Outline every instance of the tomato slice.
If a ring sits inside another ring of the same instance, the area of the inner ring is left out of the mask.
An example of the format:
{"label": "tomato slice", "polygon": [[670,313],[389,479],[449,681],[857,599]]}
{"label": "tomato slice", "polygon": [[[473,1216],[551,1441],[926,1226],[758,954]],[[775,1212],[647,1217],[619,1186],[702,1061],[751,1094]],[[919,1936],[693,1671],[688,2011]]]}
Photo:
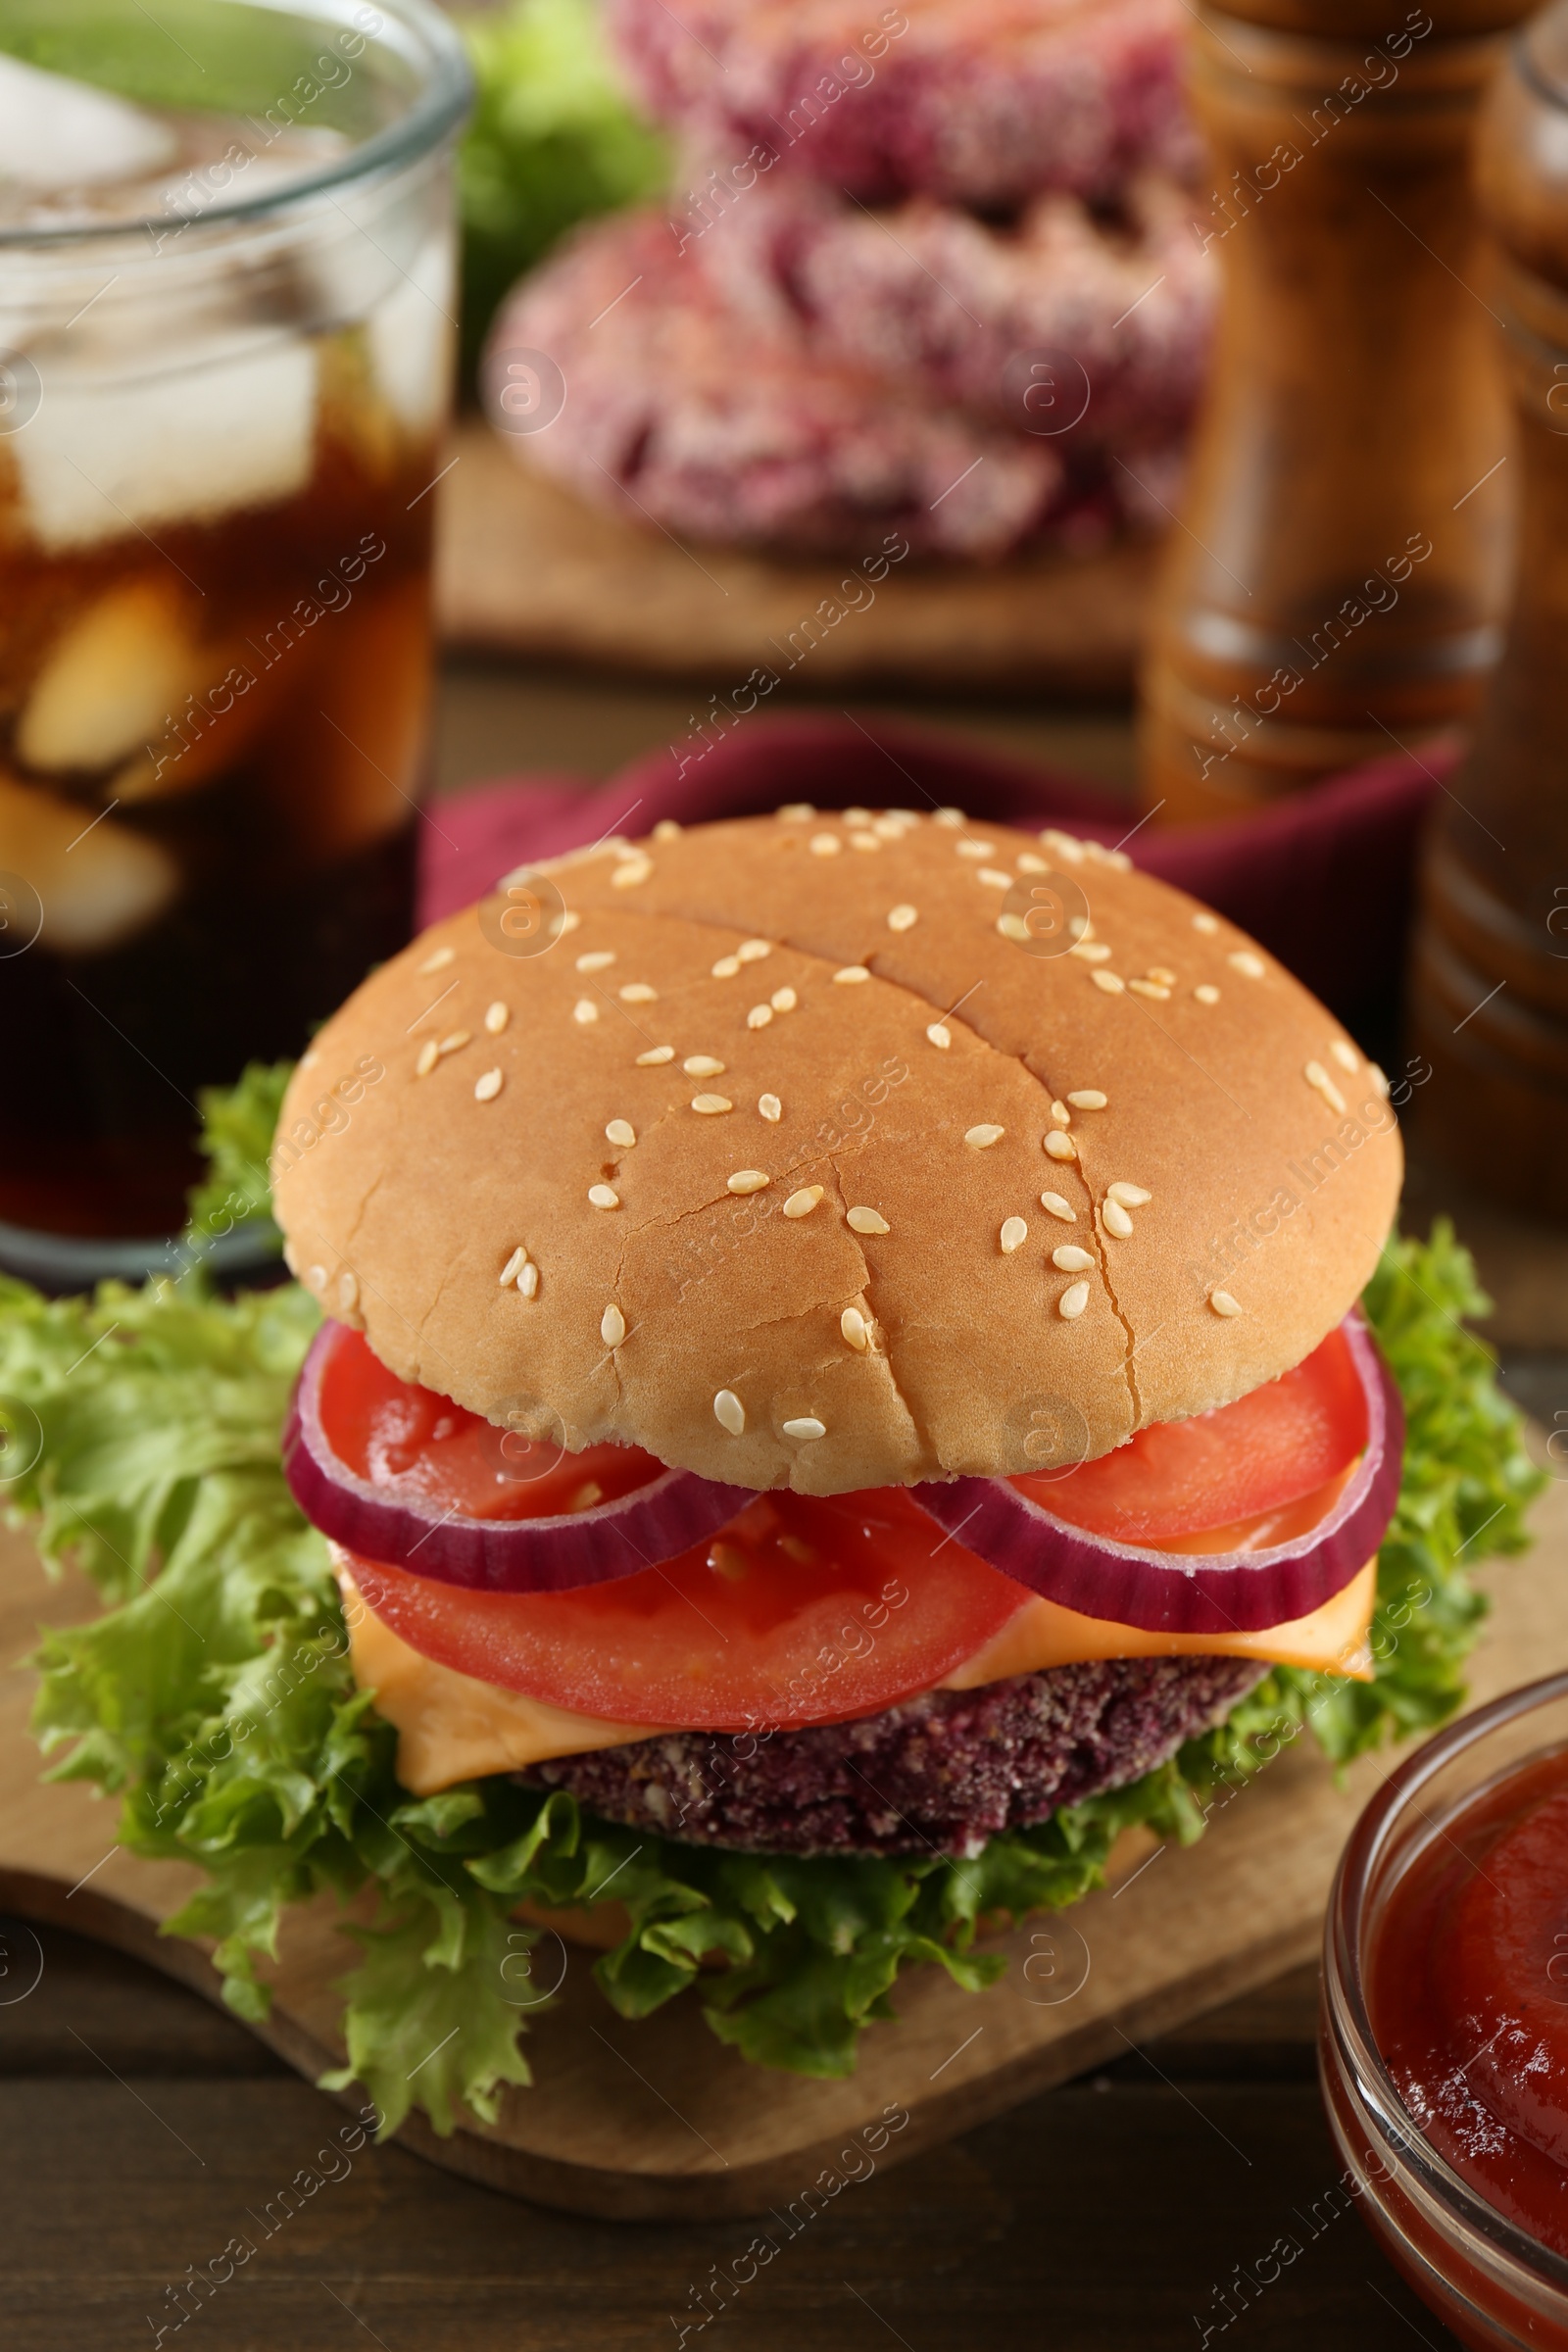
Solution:
{"label": "tomato slice", "polygon": [[1108,1454],[1062,1474],[1027,1473],[1011,1482],[1033,1501],[1084,1531],[1118,1542],[1150,1545],[1206,1531],[1220,1534],[1244,1522],[1319,1494],[1364,1451],[1369,1433],[1366,1398],[1347,1338],[1336,1328],[1301,1364],[1227,1406],[1144,1430]]}
{"label": "tomato slice", "polygon": [[662,1475],[664,1465],[637,1446],[602,1443],[572,1453],[557,1443],[533,1441],[496,1426],[436,1393],[401,1380],[377,1360],[363,1335],[345,1327],[320,1370],[319,1408],[323,1433],[340,1462],[390,1495],[479,1519],[514,1520],[562,1515],[626,1494]]}
{"label": "tomato slice", "polygon": [[346,1553],[364,1602],[422,1655],[485,1682],[522,1691],[572,1712],[632,1723],[722,1731],[842,1721],[875,1713],[937,1683],[985,1644],[1030,1596],[1020,1586],[962,1549],[898,1489],[828,1499],[777,1493],[758,1497],[715,1540],[634,1576],[566,1592],[514,1595],[464,1590]]}

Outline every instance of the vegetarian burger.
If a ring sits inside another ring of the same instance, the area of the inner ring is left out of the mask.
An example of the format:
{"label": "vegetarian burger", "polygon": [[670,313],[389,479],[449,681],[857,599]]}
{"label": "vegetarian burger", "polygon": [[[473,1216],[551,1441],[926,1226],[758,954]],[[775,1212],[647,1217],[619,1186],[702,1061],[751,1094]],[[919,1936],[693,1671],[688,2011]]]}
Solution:
{"label": "vegetarian burger", "polygon": [[774,818],[658,830],[520,875],[380,968],[319,1034],[285,1102],[272,1171],[290,1265],[327,1314],[302,1375],[285,1447],[294,1495],[332,1544],[360,1680],[398,1732],[398,1779],[416,1798],[504,1774],[682,1845],[761,1854],[964,1854],[1143,1775],[1231,1711],[1273,1663],[1364,1678],[1376,1553],[1397,1496],[1400,1404],[1356,1306],[1394,1217],[1402,1163],[1385,1082],[1321,1005],[1236,928],[1093,844],[935,816],[788,808]]}

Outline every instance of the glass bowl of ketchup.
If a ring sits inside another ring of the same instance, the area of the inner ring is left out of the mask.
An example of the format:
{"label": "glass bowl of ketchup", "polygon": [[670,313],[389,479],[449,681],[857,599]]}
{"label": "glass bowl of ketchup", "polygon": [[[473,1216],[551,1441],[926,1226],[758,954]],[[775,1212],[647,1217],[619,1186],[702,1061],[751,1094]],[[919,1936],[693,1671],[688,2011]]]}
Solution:
{"label": "glass bowl of ketchup", "polygon": [[1568,1673],[1510,1693],[1447,1727],[1395,1773],[1360,1817],[1337,1873],[1326,1925],[1320,2046],[1321,2082],[1347,2182],[1395,2266],[1466,2346],[1568,2348]]}

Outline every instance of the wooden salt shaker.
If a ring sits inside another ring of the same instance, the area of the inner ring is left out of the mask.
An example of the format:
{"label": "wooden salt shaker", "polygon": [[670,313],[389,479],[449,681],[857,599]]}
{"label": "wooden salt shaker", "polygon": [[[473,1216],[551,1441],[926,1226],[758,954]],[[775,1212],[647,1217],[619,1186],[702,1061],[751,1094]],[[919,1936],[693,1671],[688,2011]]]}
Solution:
{"label": "wooden salt shaker", "polygon": [[1143,681],[1143,796],[1168,821],[1226,817],[1471,717],[1496,655],[1511,554],[1507,419],[1491,304],[1467,170],[1473,117],[1521,0],[1230,0],[1229,14],[1200,3],[1189,38],[1190,79],[1217,188],[1200,231],[1220,261],[1223,290],[1216,356],[1179,525],[1170,535]]}
{"label": "wooden salt shaker", "polygon": [[1568,4],[1559,0],[1521,32],[1486,105],[1478,146],[1477,180],[1482,212],[1502,255],[1490,299],[1501,317],[1516,418],[1520,542],[1517,586],[1504,648],[1468,758],[1439,802],[1427,844],[1412,976],[1411,1040],[1434,1073],[1412,1099],[1409,1118],[1422,1143],[1493,1197],[1539,1214],[1568,1219]]}

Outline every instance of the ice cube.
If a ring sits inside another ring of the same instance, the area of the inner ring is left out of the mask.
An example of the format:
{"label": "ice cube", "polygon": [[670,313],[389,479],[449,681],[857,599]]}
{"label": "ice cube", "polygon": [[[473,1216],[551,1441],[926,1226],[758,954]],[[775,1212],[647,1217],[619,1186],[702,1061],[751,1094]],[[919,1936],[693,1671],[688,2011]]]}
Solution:
{"label": "ice cube", "polygon": [[425,241],[407,273],[369,315],[368,331],[374,370],[382,392],[402,424],[412,433],[433,432],[442,420],[448,396],[454,340],[456,298],[451,236],[441,234]]}
{"label": "ice cube", "polygon": [[172,897],[179,881],[176,866],[162,847],[103,814],[95,821],[80,804],[0,777],[0,870],[20,873],[38,895],[44,911],[39,945],[66,954],[95,953],[120,945],[153,921]]}
{"label": "ice cube", "polygon": [[169,714],[178,714],[184,696],[199,685],[202,667],[187,622],[188,594],[172,574],[167,580],[147,576],[122,582],[81,612],[48,652],[22,714],[16,748],[25,765],[48,772],[103,768],[162,737]]}
{"label": "ice cube", "polygon": [[13,57],[0,54],[0,176],[39,193],[54,193],[138,177],[164,167],[177,151],[177,140],[164,124],[132,104],[89,84],[29,66]]}
{"label": "ice cube", "polygon": [[28,424],[12,438],[27,517],[37,537],[50,552],[94,545],[163,523],[211,520],[230,511],[283,500],[305,487],[312,466],[317,382],[317,353],[310,341],[291,339],[232,339],[223,353],[139,377],[56,372],[44,364],[42,403]]}

